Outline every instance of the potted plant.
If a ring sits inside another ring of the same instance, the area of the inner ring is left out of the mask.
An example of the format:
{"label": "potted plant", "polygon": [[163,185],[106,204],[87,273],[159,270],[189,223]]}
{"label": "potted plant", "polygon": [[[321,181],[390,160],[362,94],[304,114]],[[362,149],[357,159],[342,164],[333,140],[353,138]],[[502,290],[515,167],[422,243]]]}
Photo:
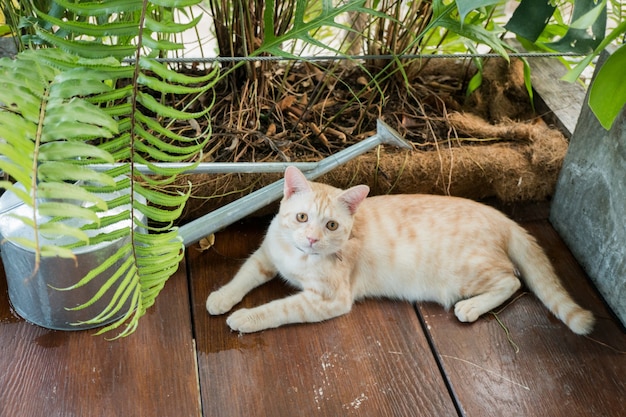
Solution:
{"label": "potted plant", "polygon": [[[172,108],[154,97],[179,94],[188,96],[191,103],[211,88],[217,77],[217,70],[196,78],[176,73],[155,59],[167,51],[182,47],[167,38],[197,24],[198,18],[184,24],[176,23],[174,11],[200,1],[132,0],[94,9],[94,3],[58,0],[46,11],[33,4],[34,16],[22,16],[22,21],[31,21],[29,42],[36,40],[41,46],[23,51],[14,59],[0,59],[0,169],[12,178],[0,183],[5,190],[2,221],[4,234],[2,250],[12,301],[19,311],[30,313],[37,302],[34,320],[57,327],[83,327],[113,322],[101,331],[120,329],[118,337],[131,333],[166,281],[176,271],[184,250],[173,223],[186,201],[188,193],[170,193],[161,188],[177,174],[176,170],[157,168],[152,161],[197,161],[208,136],[207,131],[194,131],[189,137],[172,132],[167,126],[207,116],[211,103],[198,112]],[[68,306],[64,292],[88,286],[91,290],[86,298],[75,297]],[[133,168],[137,163],[148,164],[159,177],[143,176]],[[96,167],[103,162],[121,162],[115,168],[102,172]],[[66,325],[47,316],[56,311],[68,318]],[[24,252],[27,260],[14,268],[19,257],[15,251]],[[48,282],[48,278],[64,275],[64,280]],[[99,305],[86,316],[79,311]],[[121,63],[126,57],[134,61],[129,65]],[[68,309],[78,313],[67,316]],[[21,225],[29,231],[22,234]]]}
{"label": "potted plant", "polygon": [[[210,136],[211,89],[225,75],[216,67],[204,75],[192,76],[171,70],[157,59],[183,46],[171,41],[171,37],[197,25],[199,17],[183,24],[175,22],[176,10],[198,4],[201,0],[131,0],[112,4],[58,0],[28,3],[33,15],[21,16],[21,28],[25,33],[25,44],[36,46],[19,53],[15,59],[0,59],[0,169],[12,178],[0,182],[0,187],[7,190],[1,205],[2,252],[13,306],[44,326],[67,329],[106,325],[99,333],[118,329],[117,338],[131,334],[168,279],[176,271],[185,251],[175,223],[190,193],[166,190],[178,174],[197,164]],[[308,30],[321,25],[332,25],[338,15],[351,10],[364,10],[359,0],[340,7],[326,7],[317,17],[305,23],[301,13],[296,13],[293,29],[276,33],[267,31],[263,45],[253,54],[280,53],[279,45],[292,39],[308,39]],[[187,123],[194,126],[191,137],[174,132],[172,126]],[[172,96],[186,97],[180,109],[158,99]],[[273,7],[266,10],[264,19],[270,28],[274,26]],[[159,167],[155,162],[189,162],[175,168]],[[139,164],[149,167],[154,175],[146,175],[135,168]],[[206,129],[199,129],[193,119],[203,119]],[[89,289],[76,297],[75,290]],[[106,163],[107,170],[97,168]],[[75,294],[65,298],[64,292]]]}

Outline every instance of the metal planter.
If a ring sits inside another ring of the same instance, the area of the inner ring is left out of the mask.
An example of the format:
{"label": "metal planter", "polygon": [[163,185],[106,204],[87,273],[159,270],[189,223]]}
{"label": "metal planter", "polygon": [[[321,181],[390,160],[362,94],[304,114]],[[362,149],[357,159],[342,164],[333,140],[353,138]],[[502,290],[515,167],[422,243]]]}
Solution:
{"label": "metal planter", "polygon": [[[0,198],[0,232],[2,236],[1,255],[6,275],[9,297],[14,311],[27,321],[46,328],[60,330],[77,330],[102,326],[80,323],[98,315],[111,300],[116,288],[111,288],[95,303],[81,310],[68,310],[91,299],[120,265],[115,264],[86,285],[69,291],[61,291],[56,288],[66,288],[76,283],[95,267],[101,264],[127,242],[128,238],[81,247],[73,251],[77,259],[65,259],[57,257],[43,257],[38,268],[35,272],[35,251],[6,239],[17,237],[33,237],[33,230],[11,215],[32,216],[32,209],[24,204],[12,193],[7,191]],[[130,226],[130,219],[91,232],[92,235]],[[50,240],[43,236],[39,236],[45,243],[66,244],[72,242],[67,238]],[[115,214],[128,209],[128,206],[120,206],[100,214],[102,216]],[[106,194],[105,201],[117,197],[120,193]],[[75,226],[79,220],[71,219],[66,222]],[[111,318],[110,322],[120,317]],[[123,308],[122,313],[128,310]]]}

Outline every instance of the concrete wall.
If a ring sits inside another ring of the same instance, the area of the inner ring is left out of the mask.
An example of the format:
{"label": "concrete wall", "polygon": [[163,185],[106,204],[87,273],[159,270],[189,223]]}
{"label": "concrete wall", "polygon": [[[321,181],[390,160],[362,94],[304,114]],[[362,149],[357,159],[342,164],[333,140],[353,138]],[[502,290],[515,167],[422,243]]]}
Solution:
{"label": "concrete wall", "polygon": [[606,131],[597,120],[587,105],[585,99],[560,175],[551,209],[550,220],[620,320],[626,326],[626,110],[622,110],[610,131]]}

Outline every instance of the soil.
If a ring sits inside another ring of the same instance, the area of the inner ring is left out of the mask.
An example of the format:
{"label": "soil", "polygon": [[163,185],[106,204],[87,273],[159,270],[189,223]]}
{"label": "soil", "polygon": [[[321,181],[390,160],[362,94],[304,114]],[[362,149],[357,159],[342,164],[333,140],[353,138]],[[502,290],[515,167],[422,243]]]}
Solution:
{"label": "soil", "polygon": [[[211,113],[212,137],[205,151],[205,162],[222,162],[317,161],[375,133],[376,118],[380,118],[394,128],[413,145],[413,150],[402,150],[386,147],[364,154],[317,180],[342,188],[365,182],[372,188],[371,195],[390,193],[430,193],[456,195],[479,200],[494,197],[503,202],[546,200],[552,194],[567,147],[567,141],[563,134],[534,113],[524,82],[522,61],[513,59],[510,64],[502,59],[490,59],[485,62],[481,87],[466,97],[467,83],[475,71],[468,63],[446,59],[432,59],[408,68],[404,73],[382,74],[374,62],[367,69],[352,65],[314,66],[310,64],[300,64],[287,67],[269,63],[258,64],[246,76],[232,79],[215,89],[215,97],[207,97],[197,105],[204,105],[216,99]],[[191,220],[280,178],[280,174],[194,174],[180,177],[178,185],[193,183],[192,195],[181,221]],[[377,85],[367,84],[373,73],[383,80]]]}

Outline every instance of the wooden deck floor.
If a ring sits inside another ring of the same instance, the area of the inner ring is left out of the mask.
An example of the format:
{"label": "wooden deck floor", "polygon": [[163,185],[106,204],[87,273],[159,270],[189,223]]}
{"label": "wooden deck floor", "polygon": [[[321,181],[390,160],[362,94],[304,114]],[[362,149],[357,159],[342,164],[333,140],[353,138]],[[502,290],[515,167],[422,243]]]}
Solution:
{"label": "wooden deck floor", "polygon": [[[574,335],[548,313],[532,294],[523,294],[503,310],[470,325],[458,323],[452,314],[433,304],[412,304],[385,300],[370,300],[357,304],[349,315],[318,324],[296,325],[244,336],[228,331],[224,317],[210,317],[203,306],[208,293],[231,278],[243,259],[259,244],[265,224],[261,221],[234,226],[218,234],[214,249],[202,252],[190,247],[184,264],[170,281],[133,336],[112,342],[93,336],[93,331],[65,332],[47,330],[28,324],[10,312],[5,280],[0,278],[0,417],[78,416],[171,417],[200,416],[477,416],[622,416],[626,387],[626,334],[609,313],[557,234],[536,210],[513,211],[513,217],[525,217],[523,223],[547,250],[560,276],[582,305],[594,311],[599,321],[590,339]],[[246,297],[242,304],[250,307],[292,291],[276,280]]]}

